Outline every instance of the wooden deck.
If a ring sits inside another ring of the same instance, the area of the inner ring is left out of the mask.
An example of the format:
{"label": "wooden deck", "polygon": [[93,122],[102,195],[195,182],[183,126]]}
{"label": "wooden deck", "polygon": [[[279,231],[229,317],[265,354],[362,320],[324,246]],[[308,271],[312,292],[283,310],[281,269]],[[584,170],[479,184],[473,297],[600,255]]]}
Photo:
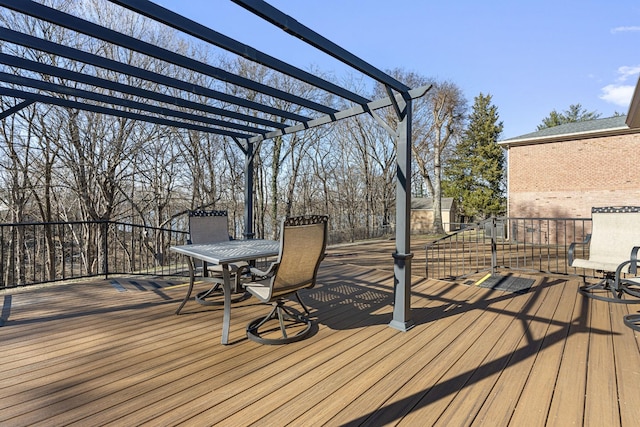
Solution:
{"label": "wooden deck", "polygon": [[264,346],[246,340],[243,328],[250,319],[265,313],[265,307],[250,299],[234,304],[229,346],[221,346],[221,309],[189,302],[182,316],[172,314],[185,290],[184,279],[116,278],[2,293],[4,326],[0,327],[0,425],[88,425],[250,425],[439,425],[448,426],[471,425],[517,426],[560,425],[636,426],[640,417],[640,337],[622,323],[622,315],[637,312],[639,307],[610,304],[581,297],[576,290],[580,283],[576,278],[535,276],[534,288],[522,295],[465,284],[415,278],[412,302],[415,327],[404,333],[390,328],[393,281],[391,269],[343,264],[347,250],[322,262],[318,287],[303,294],[317,322],[313,337],[287,346]]}

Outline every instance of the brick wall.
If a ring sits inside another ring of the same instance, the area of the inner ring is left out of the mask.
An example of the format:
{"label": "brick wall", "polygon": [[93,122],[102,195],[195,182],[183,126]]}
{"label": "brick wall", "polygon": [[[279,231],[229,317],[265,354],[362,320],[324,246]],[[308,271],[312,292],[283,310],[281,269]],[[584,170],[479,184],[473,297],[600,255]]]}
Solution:
{"label": "brick wall", "polygon": [[510,217],[552,217],[590,218],[592,206],[640,205],[640,133],[519,146],[510,146],[509,151],[509,192],[508,199]]}

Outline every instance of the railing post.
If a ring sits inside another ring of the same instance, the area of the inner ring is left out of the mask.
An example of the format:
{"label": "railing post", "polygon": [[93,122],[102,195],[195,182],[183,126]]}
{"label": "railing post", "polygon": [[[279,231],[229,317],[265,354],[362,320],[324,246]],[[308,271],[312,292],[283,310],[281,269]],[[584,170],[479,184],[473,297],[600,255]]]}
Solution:
{"label": "railing post", "polygon": [[103,250],[103,270],[105,279],[108,279],[109,270],[108,255],[108,235],[107,237],[109,223],[105,220],[102,220],[102,228]]}
{"label": "railing post", "polygon": [[6,260],[5,259],[5,254],[4,231],[4,226],[0,225],[0,289],[8,287],[5,281],[5,268],[4,270]]}
{"label": "railing post", "polygon": [[428,278],[429,278],[429,246],[427,245],[425,245],[425,277]]}
{"label": "railing post", "polygon": [[491,238],[491,274],[492,276],[496,274],[497,262],[497,221],[496,216],[492,217]]}

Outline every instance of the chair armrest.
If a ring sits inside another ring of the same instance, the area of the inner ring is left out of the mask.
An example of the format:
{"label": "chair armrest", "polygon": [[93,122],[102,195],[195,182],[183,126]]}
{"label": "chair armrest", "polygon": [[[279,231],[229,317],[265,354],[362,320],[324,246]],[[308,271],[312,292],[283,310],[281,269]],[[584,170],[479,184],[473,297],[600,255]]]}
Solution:
{"label": "chair armrest", "polygon": [[277,270],[279,266],[279,262],[273,262],[266,271],[264,271],[254,267],[249,267],[249,271],[251,275],[256,277],[265,278],[271,276],[276,273]]}
{"label": "chair armrest", "polygon": [[572,265],[575,258],[574,254],[576,245],[584,245],[588,244],[591,238],[591,234],[587,234],[584,241],[582,242],[574,242],[570,244],[568,251],[568,265],[570,266]]}
{"label": "chair armrest", "polygon": [[630,256],[630,260],[629,273],[635,275],[637,275],[638,252],[640,250],[640,246],[637,246],[632,249]]}

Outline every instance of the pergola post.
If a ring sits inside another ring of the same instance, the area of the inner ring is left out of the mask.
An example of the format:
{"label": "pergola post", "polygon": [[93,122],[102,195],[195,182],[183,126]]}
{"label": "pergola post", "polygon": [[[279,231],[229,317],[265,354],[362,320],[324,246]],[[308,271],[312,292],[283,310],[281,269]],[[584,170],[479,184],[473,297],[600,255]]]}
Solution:
{"label": "pergola post", "polygon": [[410,213],[411,191],[411,140],[412,104],[410,99],[405,99],[404,109],[397,130],[397,173],[396,196],[396,250],[393,255],[394,261],[394,298],[393,317],[389,326],[402,331],[406,331],[415,325],[411,318],[411,308],[410,304],[411,294],[411,261],[413,257],[410,246]]}
{"label": "pergola post", "polygon": [[253,228],[253,191],[254,169],[254,143],[250,141],[246,141],[245,148],[245,167],[244,174],[245,178],[244,211],[244,216],[245,230],[244,235],[245,239],[252,239],[255,235]]}

